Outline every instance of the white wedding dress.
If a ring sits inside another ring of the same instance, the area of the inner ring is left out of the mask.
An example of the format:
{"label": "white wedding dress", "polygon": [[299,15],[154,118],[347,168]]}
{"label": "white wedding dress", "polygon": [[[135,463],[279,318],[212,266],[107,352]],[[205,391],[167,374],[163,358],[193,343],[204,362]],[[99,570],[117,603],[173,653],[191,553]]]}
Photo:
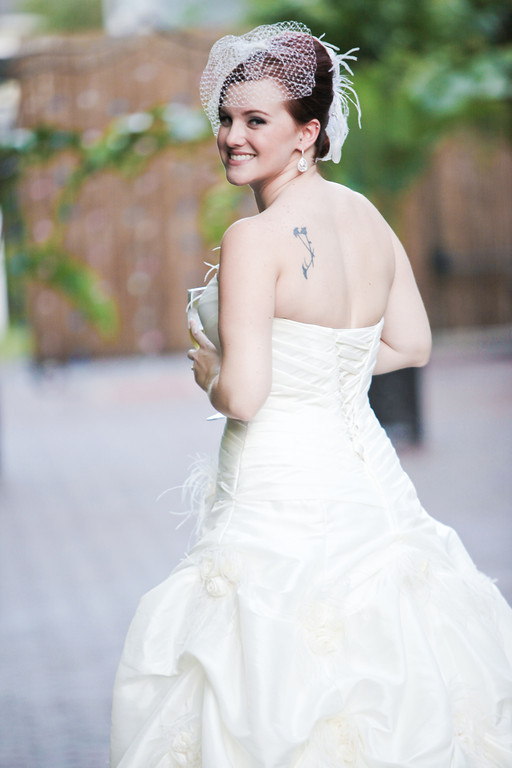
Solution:
{"label": "white wedding dress", "polygon": [[[128,635],[114,687],[111,768],[512,768],[512,612],[491,581],[477,570],[454,532],[427,515],[368,403],[367,395],[383,323],[367,328],[335,329],[275,318],[273,325],[273,368],[271,393],[251,423],[228,419],[222,439],[213,505],[204,520],[199,541],[166,581],[143,596]],[[217,289],[215,277],[201,298],[200,314],[208,336],[217,344]]]}

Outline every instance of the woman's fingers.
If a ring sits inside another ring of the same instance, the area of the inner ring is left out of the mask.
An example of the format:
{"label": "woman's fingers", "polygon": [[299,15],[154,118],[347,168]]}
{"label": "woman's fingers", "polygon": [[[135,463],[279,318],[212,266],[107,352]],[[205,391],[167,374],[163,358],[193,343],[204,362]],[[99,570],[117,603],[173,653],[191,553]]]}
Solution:
{"label": "woman's fingers", "polygon": [[195,337],[200,345],[198,349],[189,349],[187,352],[188,359],[192,361],[191,367],[196,383],[207,392],[212,381],[218,374],[220,370],[220,357],[214,345],[208,339],[203,332],[199,332]]}
{"label": "woman's fingers", "polygon": [[192,361],[192,369],[194,373],[194,377],[198,385],[206,390],[212,379],[212,374],[216,375],[220,367],[220,359],[218,351],[203,331],[198,325],[192,322],[189,327],[192,335],[198,345],[197,349],[192,348],[187,350],[187,358]]}
{"label": "woman's fingers", "polygon": [[210,341],[202,329],[199,328],[193,321],[190,325],[190,331],[193,337],[198,343],[201,347],[211,349],[215,349],[214,345]]}

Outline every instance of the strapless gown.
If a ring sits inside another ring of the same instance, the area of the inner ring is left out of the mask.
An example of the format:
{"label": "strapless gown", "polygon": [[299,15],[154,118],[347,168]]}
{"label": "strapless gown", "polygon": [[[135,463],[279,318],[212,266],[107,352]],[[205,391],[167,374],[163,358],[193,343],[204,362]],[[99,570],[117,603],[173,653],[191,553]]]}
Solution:
{"label": "strapless gown", "polygon": [[[169,578],[142,598],[128,634],[114,688],[111,760],[113,768],[512,768],[512,611],[491,581],[477,570],[454,531],[431,518],[420,505],[416,492],[370,407],[367,396],[383,323],[367,328],[333,329],[276,318],[273,323],[272,387],[267,400],[252,422],[227,419],[221,443],[213,502],[204,518],[199,539]],[[208,336],[218,344],[216,279],[203,294],[199,310]]]}

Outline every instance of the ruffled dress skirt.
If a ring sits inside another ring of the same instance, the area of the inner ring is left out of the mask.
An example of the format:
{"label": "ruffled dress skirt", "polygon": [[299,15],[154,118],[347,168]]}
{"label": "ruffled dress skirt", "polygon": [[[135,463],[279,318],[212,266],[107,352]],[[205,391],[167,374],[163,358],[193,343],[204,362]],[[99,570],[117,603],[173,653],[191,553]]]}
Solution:
{"label": "ruffled dress skirt", "polygon": [[512,612],[490,579],[478,572],[454,531],[431,518],[423,508],[389,441],[369,407],[367,394],[383,324],[354,330],[337,330],[275,319],[273,337],[273,384],[268,400],[252,422],[227,421],[221,444],[213,503],[205,516],[199,540],[169,578],[142,598],[127,637],[114,689],[111,768],[512,768]]}

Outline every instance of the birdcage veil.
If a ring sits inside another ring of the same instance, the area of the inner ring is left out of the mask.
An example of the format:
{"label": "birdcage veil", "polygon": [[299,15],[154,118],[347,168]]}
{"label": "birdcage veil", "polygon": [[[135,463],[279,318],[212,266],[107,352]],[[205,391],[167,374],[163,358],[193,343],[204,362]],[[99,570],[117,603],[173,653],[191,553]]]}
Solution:
{"label": "birdcage veil", "polygon": [[[228,35],[221,38],[212,46],[207,65],[200,80],[200,92],[202,104],[216,136],[220,127],[219,106],[229,103],[231,107],[243,107],[247,105],[247,89],[235,87],[249,81],[269,80],[268,97],[279,100],[300,99],[311,95],[315,86],[315,75],[317,64],[313,35],[307,26],[299,22],[288,21],[269,25],[262,25],[241,36]],[[334,97],[331,104],[326,132],[330,141],[330,150],[323,159],[338,162],[341,156],[341,148],[348,132],[347,120],[350,101],[355,105],[360,118],[359,102],[348,75],[352,73],[348,61],[357,59],[354,55],[356,48],[340,56],[335,47],[319,39],[331,59],[332,65]]]}

